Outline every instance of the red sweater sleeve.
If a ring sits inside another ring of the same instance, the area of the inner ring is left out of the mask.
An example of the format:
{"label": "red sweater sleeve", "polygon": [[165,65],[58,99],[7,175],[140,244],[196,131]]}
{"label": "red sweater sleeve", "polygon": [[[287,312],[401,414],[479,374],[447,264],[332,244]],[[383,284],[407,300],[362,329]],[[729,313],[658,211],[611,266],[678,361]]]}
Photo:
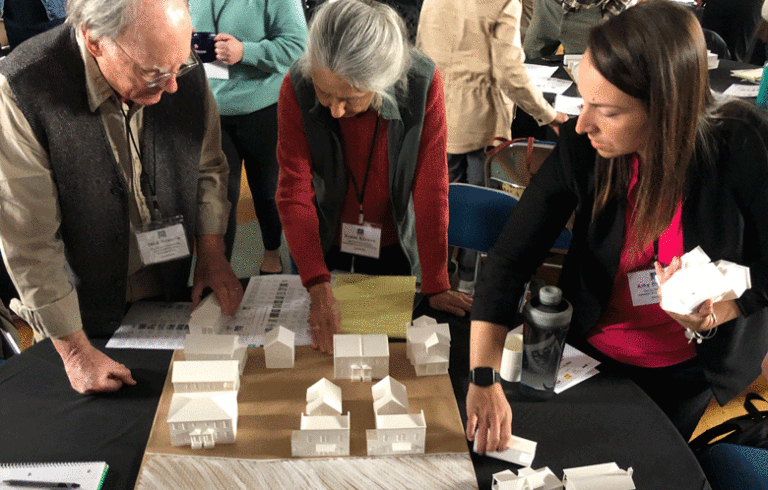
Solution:
{"label": "red sweater sleeve", "polygon": [[289,75],[286,75],[280,89],[278,104],[278,132],[277,155],[279,166],[279,174],[276,201],[283,228],[292,257],[298,268],[302,283],[307,288],[318,283],[330,281],[330,274],[324,260],[319,232],[319,222],[314,202],[315,194],[312,182],[312,160],[302,121],[301,115]]}
{"label": "red sweater sleeve", "polygon": [[447,130],[443,83],[441,73],[437,69],[428,92],[424,124],[420,143],[419,154],[413,186],[413,197],[418,251],[422,270],[422,279],[421,290],[426,294],[440,293],[450,288],[447,270],[448,190],[447,152]]}

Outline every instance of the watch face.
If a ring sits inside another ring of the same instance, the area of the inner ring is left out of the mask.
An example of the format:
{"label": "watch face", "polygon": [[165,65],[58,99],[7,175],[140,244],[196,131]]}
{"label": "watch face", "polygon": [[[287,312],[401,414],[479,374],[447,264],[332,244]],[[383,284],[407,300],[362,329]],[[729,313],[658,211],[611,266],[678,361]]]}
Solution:
{"label": "watch face", "polygon": [[496,372],[492,368],[488,367],[480,367],[472,370],[470,379],[472,383],[478,386],[485,387],[489,386],[493,384],[498,381]]}

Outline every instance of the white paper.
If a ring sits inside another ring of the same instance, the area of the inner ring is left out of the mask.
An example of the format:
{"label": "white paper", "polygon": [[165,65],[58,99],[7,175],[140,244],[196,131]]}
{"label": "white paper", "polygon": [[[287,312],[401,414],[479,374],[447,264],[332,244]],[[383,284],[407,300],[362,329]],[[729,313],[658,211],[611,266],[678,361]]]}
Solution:
{"label": "white paper", "polygon": [[563,350],[563,356],[560,365],[554,391],[557,395],[568,389],[593,376],[599,372],[596,368],[599,364],[599,362],[568,344],[566,344]]}
{"label": "white paper", "polygon": [[759,85],[749,84],[733,84],[726,89],[722,94],[728,96],[741,97],[748,98],[757,97],[759,90]]}
{"label": "white paper", "polygon": [[536,87],[545,93],[563,94],[573,83],[572,81],[549,77],[550,78],[533,78],[532,81]]}
{"label": "white paper", "polygon": [[577,116],[580,114],[583,103],[583,99],[580,97],[572,97],[559,94],[555,99],[554,110],[573,116]]}
{"label": "white paper", "polygon": [[220,61],[216,61],[212,62],[203,64],[204,69],[207,77],[214,79],[229,79],[229,67]]}
{"label": "white paper", "polygon": [[762,66],[759,68],[735,70],[730,71],[732,76],[747,81],[758,83],[761,81],[763,70]]}
{"label": "white paper", "polygon": [[[251,278],[245,292],[239,309],[233,317],[225,317],[219,329],[219,334],[235,334],[239,336],[241,343],[251,346],[260,346],[264,344],[266,332],[281,325],[295,332],[295,345],[309,345],[311,341],[307,320],[309,309],[309,297],[298,275],[271,275]],[[172,349],[182,349],[192,311],[191,303],[172,303],[138,302],[133,305],[124,318],[121,325],[107,344],[108,348]]]}
{"label": "white paper", "polygon": [[539,78],[550,78],[557,70],[559,66],[550,66],[534,64],[525,63],[524,65],[529,75],[532,79]]}

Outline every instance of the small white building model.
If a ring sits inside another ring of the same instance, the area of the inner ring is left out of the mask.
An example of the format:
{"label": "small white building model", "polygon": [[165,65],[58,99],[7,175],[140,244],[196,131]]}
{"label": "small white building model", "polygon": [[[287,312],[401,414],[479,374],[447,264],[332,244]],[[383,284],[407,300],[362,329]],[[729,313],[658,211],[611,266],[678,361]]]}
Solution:
{"label": "small white building model", "polygon": [[334,339],[334,378],[368,381],[375,379],[382,379],[389,374],[389,348],[387,334],[371,334],[367,335],[351,334],[335,334]]}
{"label": "small white building model", "polygon": [[407,390],[405,386],[390,376],[388,376],[372,386],[372,392],[374,411],[377,415],[383,415],[404,414],[408,413],[408,405]]}
{"label": "small white building model", "polygon": [[366,431],[367,455],[372,456],[423,454],[425,450],[426,424],[423,410],[418,414],[375,415],[376,429],[370,429]]}
{"label": "small white building model", "polygon": [[307,389],[306,399],[307,403],[306,410],[307,415],[313,416],[324,415],[340,415],[342,411],[342,395],[341,388],[324,378]]}
{"label": "small white building model", "polygon": [[330,456],[349,456],[349,448],[350,420],[348,412],[346,415],[308,416],[302,413],[300,429],[292,432],[291,442],[292,456],[297,457]]}
{"label": "small white building model", "polygon": [[266,368],[271,369],[276,369],[293,368],[295,359],[295,333],[281,325],[267,332],[264,347]]}
{"label": "small white building model", "polygon": [[219,360],[237,360],[239,364],[239,373],[242,374],[247,356],[247,347],[240,344],[238,335],[218,334],[214,335],[202,334],[188,334],[185,339],[184,348],[184,356],[186,361]]}
{"label": "small white building model", "polygon": [[450,354],[450,332],[448,324],[427,323],[414,321],[412,325],[407,327],[407,357],[413,365],[418,376],[448,374]]}
{"label": "small white building model", "polygon": [[221,313],[221,309],[219,301],[215,294],[209,294],[195,309],[192,313],[188,324],[190,333],[195,334],[216,334],[221,331],[224,319]]}
{"label": "small white building model", "polygon": [[506,470],[493,474],[492,490],[558,490],[563,488],[563,484],[547,466],[536,470],[529,467],[520,469],[516,475],[510,470]]}
{"label": "small white building model", "polygon": [[167,421],[169,429],[172,446],[190,445],[194,450],[202,447],[211,448],[216,444],[233,443],[236,437],[238,416],[237,391],[222,391],[220,392],[190,393],[175,393],[171,400]]}
{"label": "small white building model", "polygon": [[599,464],[565,469],[563,470],[564,476],[563,481],[566,490],[633,490],[636,488],[633,481],[632,476],[633,471],[631,467],[626,470],[620,469],[616,463],[611,463]]}
{"label": "small white building model", "polygon": [[232,360],[221,361],[174,361],[171,379],[175,393],[230,391],[238,392],[240,385],[240,374],[238,361]]}
{"label": "small white building model", "polygon": [[324,378],[307,389],[306,397],[307,401],[306,414],[302,413],[301,418],[300,429],[292,432],[291,442],[292,456],[297,457],[330,456],[340,456],[349,455],[350,420],[349,414],[341,415],[341,388]]}
{"label": "small white building model", "polygon": [[390,375],[371,387],[374,406],[376,429],[366,431],[367,455],[388,455],[421,454],[425,451],[426,424],[423,411],[419,414],[408,414],[408,403],[406,386],[391,377]]}
{"label": "small white building model", "polygon": [[[523,466],[530,466],[534,461],[537,446],[536,442],[513,435],[512,434],[509,447],[505,450],[501,451],[487,451],[484,455]],[[477,438],[474,440],[473,451],[477,453]]]}

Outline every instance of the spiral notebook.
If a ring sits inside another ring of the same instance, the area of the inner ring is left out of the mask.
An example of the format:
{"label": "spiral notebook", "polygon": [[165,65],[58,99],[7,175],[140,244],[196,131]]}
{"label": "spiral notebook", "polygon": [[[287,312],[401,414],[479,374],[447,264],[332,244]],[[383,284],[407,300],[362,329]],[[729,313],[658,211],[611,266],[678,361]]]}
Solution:
{"label": "spiral notebook", "polygon": [[[53,484],[75,484],[79,486],[65,487],[61,485],[57,488],[77,488],[81,490],[97,490],[101,489],[109,466],[104,462],[73,462],[71,463],[28,463],[0,464],[0,490],[19,490],[25,488],[38,488],[42,489],[51,488],[56,488]],[[18,482],[39,482],[49,484],[35,487],[23,486]]]}

